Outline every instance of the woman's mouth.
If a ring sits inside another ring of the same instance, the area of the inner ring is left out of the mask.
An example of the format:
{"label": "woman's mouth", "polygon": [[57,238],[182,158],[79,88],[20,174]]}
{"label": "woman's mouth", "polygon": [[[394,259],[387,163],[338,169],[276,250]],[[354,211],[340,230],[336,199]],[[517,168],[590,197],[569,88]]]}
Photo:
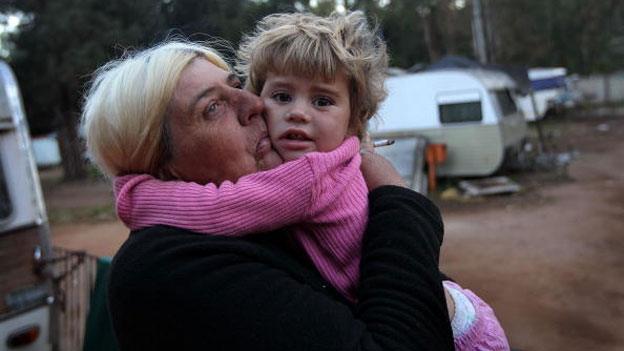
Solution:
{"label": "woman's mouth", "polygon": [[272,145],[269,137],[266,134],[262,136],[258,142],[256,149],[256,156],[259,160],[260,159],[262,158],[272,150]]}

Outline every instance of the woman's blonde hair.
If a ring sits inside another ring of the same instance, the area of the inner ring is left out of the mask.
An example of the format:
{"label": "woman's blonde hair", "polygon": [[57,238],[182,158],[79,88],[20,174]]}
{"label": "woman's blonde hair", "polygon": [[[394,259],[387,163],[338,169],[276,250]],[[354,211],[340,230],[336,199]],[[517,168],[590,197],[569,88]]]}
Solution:
{"label": "woman's blonde hair", "polygon": [[375,29],[371,28],[362,12],[356,11],[346,14],[334,13],[327,18],[305,13],[275,14],[268,16],[259,21],[254,32],[244,38],[239,49],[236,69],[248,78],[247,87],[258,96],[262,90],[268,73],[303,75],[312,78],[318,77],[331,82],[339,70],[343,70],[349,80],[351,113],[350,128],[361,137],[365,131],[367,122],[377,111],[380,103],[386,96],[384,82],[388,61],[386,46]]}
{"label": "woman's blonde hair", "polygon": [[107,176],[116,176],[132,173],[147,173],[161,178],[164,164],[170,155],[166,118],[170,102],[182,71],[194,58],[201,57],[229,72],[231,68],[217,52],[201,44],[175,40],[162,43],[156,46],[107,63],[95,71],[91,86],[85,97],[82,115],[82,126],[85,134],[88,152],[91,158]]}

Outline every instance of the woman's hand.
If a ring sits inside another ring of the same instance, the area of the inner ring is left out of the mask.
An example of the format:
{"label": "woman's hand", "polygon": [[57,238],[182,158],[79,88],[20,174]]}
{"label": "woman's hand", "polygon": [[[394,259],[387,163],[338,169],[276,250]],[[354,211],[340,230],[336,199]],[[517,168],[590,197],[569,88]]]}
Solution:
{"label": "woman's hand", "polygon": [[369,136],[367,133],[362,140],[361,145],[362,162],[360,167],[369,190],[370,191],[385,185],[392,185],[406,187],[406,183],[389,161],[382,156],[375,153]]}

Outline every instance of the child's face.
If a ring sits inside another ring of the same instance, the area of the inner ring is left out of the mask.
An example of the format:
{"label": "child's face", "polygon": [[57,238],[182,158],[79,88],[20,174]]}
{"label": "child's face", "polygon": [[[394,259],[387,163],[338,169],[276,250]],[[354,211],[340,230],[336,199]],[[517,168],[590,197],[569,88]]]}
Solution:
{"label": "child's face", "polygon": [[348,133],[350,116],[349,84],[346,75],[340,71],[333,82],[320,79],[311,79],[300,76],[276,74],[269,72],[260,95],[264,101],[266,109],[268,130],[274,147],[285,161],[293,160],[309,152],[316,151],[328,152],[335,149],[342,143]]}

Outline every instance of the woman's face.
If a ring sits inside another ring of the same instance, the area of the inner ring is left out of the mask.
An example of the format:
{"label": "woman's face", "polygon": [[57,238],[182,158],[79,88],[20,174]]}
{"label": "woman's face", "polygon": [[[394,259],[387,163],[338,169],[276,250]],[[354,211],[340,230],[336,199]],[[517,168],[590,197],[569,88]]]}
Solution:
{"label": "woman's face", "polygon": [[241,89],[241,84],[236,76],[201,58],[196,58],[182,72],[173,95],[169,123],[170,140],[172,145],[172,156],[166,167],[171,175],[179,179],[204,184],[211,182],[219,184],[225,180],[234,182],[244,175],[275,167],[281,163],[281,159],[272,148],[265,123],[262,117],[263,107],[261,99],[249,92]]}

